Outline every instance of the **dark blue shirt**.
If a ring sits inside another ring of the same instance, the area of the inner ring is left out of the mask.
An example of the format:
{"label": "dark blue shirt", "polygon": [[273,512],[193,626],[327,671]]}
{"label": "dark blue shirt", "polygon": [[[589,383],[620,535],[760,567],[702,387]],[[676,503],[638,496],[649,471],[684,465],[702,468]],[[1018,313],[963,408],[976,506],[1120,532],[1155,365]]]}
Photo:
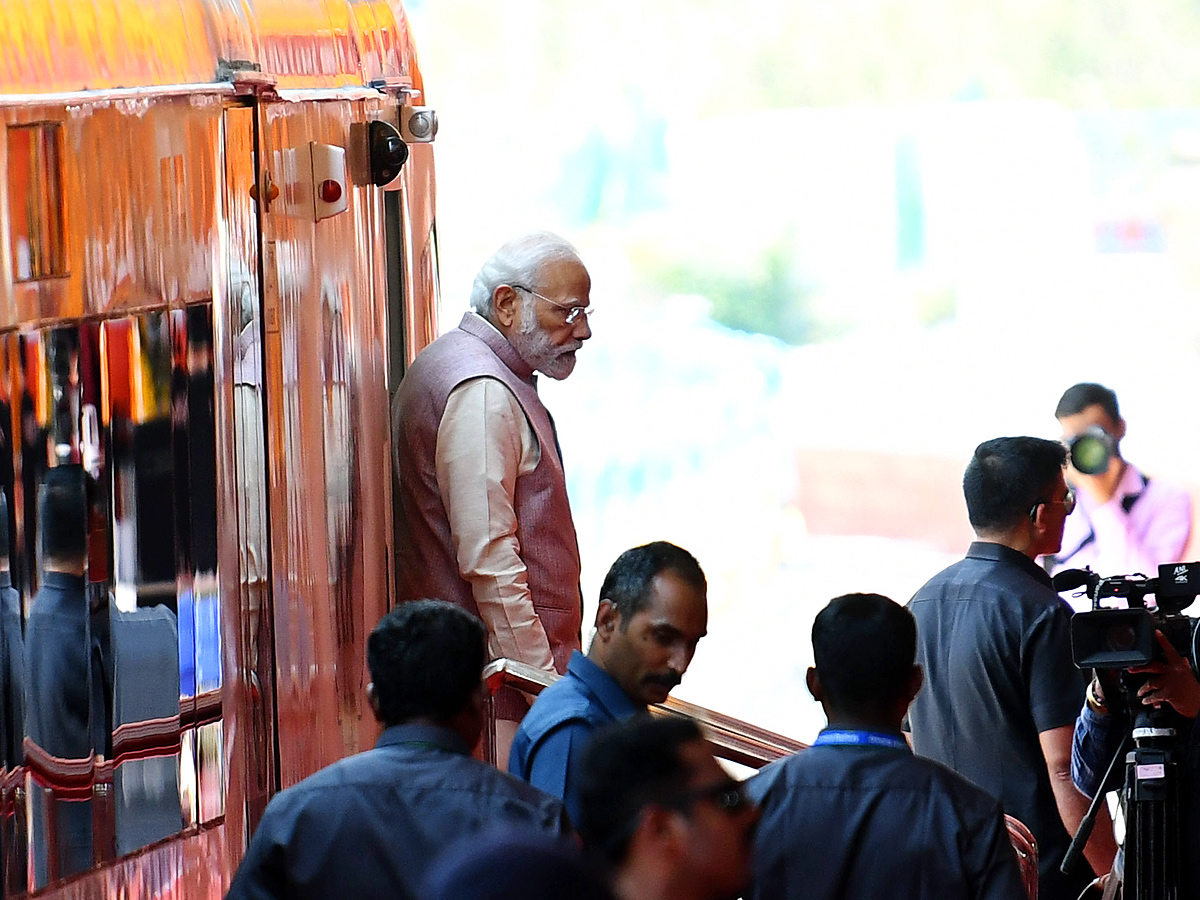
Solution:
{"label": "dark blue shirt", "polygon": [[[26,730],[30,739],[51,756],[64,760],[84,760],[96,753],[107,754],[110,734],[103,660],[102,635],[93,631],[105,621],[91,616],[84,577],[48,570],[30,607],[25,636]],[[54,803],[59,876],[68,876],[90,868],[93,860],[91,801]],[[47,854],[53,852],[44,839],[49,827],[39,826],[34,832],[35,886],[44,886],[48,879]],[[34,792],[33,815],[38,822],[50,811],[44,809],[42,792]]]}
{"label": "dark blue shirt", "polygon": [[573,821],[578,822],[580,813],[578,778],[582,753],[592,733],[603,724],[626,719],[646,709],[629,698],[615,680],[580,652],[572,653],[566,675],[541,693],[522,722],[514,738],[509,757],[509,771],[544,791],[562,799]]}
{"label": "dark blue shirt", "polygon": [[1083,702],[1085,681],[1073,664],[1070,647],[1070,609],[1053,590],[1048,574],[1025,555],[995,542],[974,542],[965,559],[939,573],[917,592],[908,605],[917,622],[918,661],[925,669],[925,684],[908,711],[914,751],[948,766],[999,799],[1005,811],[1027,824],[1039,844],[1040,900],[1074,900],[1093,876],[1082,859],[1071,877],[1057,872],[1070,839],[1061,819],[1039,738],[1040,733],[1072,724]]}
{"label": "dark blue shirt", "polygon": [[94,709],[91,681],[97,673],[93,672],[89,606],[83,577],[50,571],[43,574],[42,584],[31,605],[26,627],[26,679],[28,694],[27,726],[29,737],[51,755],[63,759],[89,758],[95,750],[104,751],[105,743],[103,710]]}
{"label": "dark blue shirt", "polygon": [[397,900],[420,895],[425,875],[441,849],[461,837],[496,830],[526,829],[555,835],[568,833],[561,802],[469,756],[469,747],[453,732],[432,726],[409,724],[387,728],[374,749],[339,761],[272,798],[230,887],[227,900],[350,898],[387,898]]}
{"label": "dark blue shirt", "polygon": [[19,593],[12,588],[9,571],[0,569],[0,766],[11,769],[23,763],[22,739],[25,733],[25,677],[24,644]]}
{"label": "dark blue shirt", "polygon": [[908,900],[1024,900],[1024,889],[998,801],[945,766],[912,755],[906,746],[826,745],[809,748],[766,768],[748,783],[749,793],[761,804],[762,816],[755,837],[755,881],[749,896],[753,900],[869,900],[884,897],[902,897]]}

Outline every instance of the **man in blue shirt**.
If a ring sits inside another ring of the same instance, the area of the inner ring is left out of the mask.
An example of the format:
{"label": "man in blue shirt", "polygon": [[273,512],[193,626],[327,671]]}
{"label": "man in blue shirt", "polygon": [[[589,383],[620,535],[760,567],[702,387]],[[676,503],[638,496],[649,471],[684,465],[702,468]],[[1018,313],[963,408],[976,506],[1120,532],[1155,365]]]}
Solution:
{"label": "man in blue shirt", "polygon": [[[79,465],[63,465],[48,470],[38,491],[37,521],[42,561],[41,583],[31,605],[25,631],[24,677],[27,693],[26,732],[36,748],[25,763],[48,782],[55,781],[49,770],[42,770],[47,758],[87,762],[95,754],[110,756],[111,733],[109,701],[111,686],[105,676],[104,658],[108,651],[104,630],[107,620],[92,610],[87,591],[87,476]],[[34,790],[32,816],[38,824],[30,836],[34,847],[34,887],[90,869],[94,860],[92,801],[68,800],[57,791],[50,794]]]}
{"label": "man in blue shirt", "polygon": [[910,612],[878,594],[851,594],[833,599],[817,616],[811,632],[816,666],[807,670],[808,689],[824,708],[829,723],[811,747],[769,767],[749,782],[750,795],[760,801],[762,813],[755,842],[755,884],[749,896],[755,900],[856,900],[889,896],[926,900],[1018,900],[1025,894],[998,800],[942,764],[913,755],[900,731],[906,709],[921,687],[924,672],[915,662],[917,626]]}
{"label": "man in blue shirt", "polygon": [[486,631],[480,619],[445,601],[413,601],[390,611],[369,635],[367,651],[372,683],[366,688],[372,708],[386,728],[374,749],[343,759],[277,795],[268,805],[225,900],[360,898],[407,898],[423,896],[423,880],[440,851],[460,838],[493,830],[531,830],[554,835],[569,833],[561,802],[469,756],[483,724],[484,691],[480,677],[485,657]]}
{"label": "man in blue shirt", "polygon": [[540,695],[516,732],[509,760],[509,772],[562,799],[573,821],[579,820],[578,779],[582,752],[593,731],[605,723],[627,719],[653,703],[662,703],[682,678],[707,627],[707,582],[693,555],[672,544],[659,541],[628,550],[613,564],[603,583],[595,623],[596,633],[586,657],[577,651],[571,657],[566,675]]}

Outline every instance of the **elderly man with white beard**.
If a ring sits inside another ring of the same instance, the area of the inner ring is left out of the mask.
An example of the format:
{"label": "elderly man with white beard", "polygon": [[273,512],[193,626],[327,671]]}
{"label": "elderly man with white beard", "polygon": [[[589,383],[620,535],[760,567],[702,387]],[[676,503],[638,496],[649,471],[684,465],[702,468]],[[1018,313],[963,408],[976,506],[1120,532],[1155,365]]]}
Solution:
{"label": "elderly man with white beard", "polygon": [[[563,674],[572,651],[579,649],[582,601],[579,585],[580,561],[554,422],[538,396],[535,371],[560,381],[572,374],[578,350],[591,335],[589,316],[590,277],[574,247],[556,235],[543,232],[519,237],[505,244],[484,263],[472,284],[471,307],[457,327],[437,339],[419,355],[400,383],[392,409],[393,451],[399,498],[397,600],[403,602],[426,598],[446,599],[481,617],[487,628],[489,653]],[[521,693],[507,688],[496,696],[498,764],[505,767],[508,745],[528,705]]]}

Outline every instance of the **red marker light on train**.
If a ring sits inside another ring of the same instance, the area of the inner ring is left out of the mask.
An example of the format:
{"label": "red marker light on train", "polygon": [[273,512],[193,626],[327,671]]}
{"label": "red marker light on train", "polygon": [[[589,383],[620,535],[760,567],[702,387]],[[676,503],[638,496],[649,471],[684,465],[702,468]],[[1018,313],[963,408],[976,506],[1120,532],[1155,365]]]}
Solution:
{"label": "red marker light on train", "polygon": [[342,187],[337,181],[330,179],[323,180],[319,187],[319,195],[322,201],[329,203],[335,203],[342,197]]}

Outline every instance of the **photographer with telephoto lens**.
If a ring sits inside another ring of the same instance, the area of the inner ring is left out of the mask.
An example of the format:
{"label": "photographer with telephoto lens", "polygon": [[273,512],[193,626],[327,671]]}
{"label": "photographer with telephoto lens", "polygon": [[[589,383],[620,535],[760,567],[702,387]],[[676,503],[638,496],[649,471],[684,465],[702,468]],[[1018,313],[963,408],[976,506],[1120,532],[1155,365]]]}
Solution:
{"label": "photographer with telephoto lens", "polygon": [[1122,457],[1120,443],[1127,431],[1119,410],[1116,394],[1111,389],[1095,383],[1074,384],[1062,396],[1055,411],[1069,455],[1068,481],[1075,490],[1078,506],[1065,525],[1061,549],[1042,560],[1051,575],[1063,569],[1089,567],[1103,577],[1129,572],[1154,573],[1159,565],[1181,560],[1189,541],[1192,516],[1191,498],[1186,490],[1156,477],[1152,479]]}

